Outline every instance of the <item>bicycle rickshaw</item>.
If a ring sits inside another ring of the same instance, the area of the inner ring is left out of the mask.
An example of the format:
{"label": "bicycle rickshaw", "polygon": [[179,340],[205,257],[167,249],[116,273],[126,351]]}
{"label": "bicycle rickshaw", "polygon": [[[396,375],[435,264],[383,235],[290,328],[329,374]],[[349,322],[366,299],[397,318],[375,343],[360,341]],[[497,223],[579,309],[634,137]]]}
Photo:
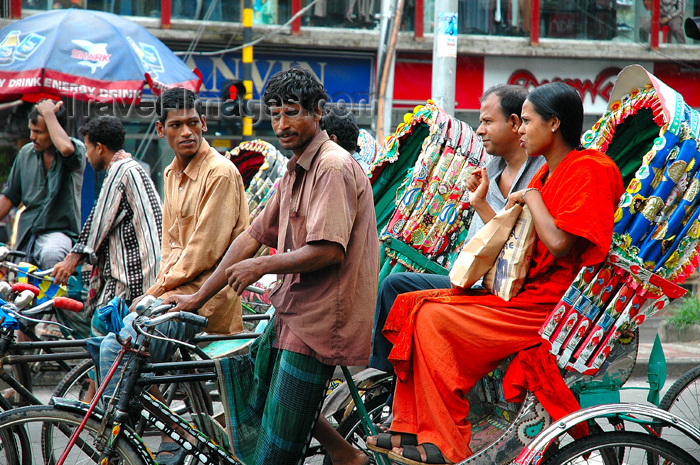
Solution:
{"label": "bicycle rickshaw", "polygon": [[[649,316],[686,292],[678,286],[698,265],[698,176],[700,115],[685,104],[681,96],[636,64],[622,70],[611,94],[607,112],[584,136],[584,146],[605,152],[619,165],[627,189],[618,208],[613,244],[607,262],[596,268],[583,269],[541,330],[544,342],[551,345],[567,385],[578,398],[582,410],[554,422],[535,395],[529,392],[521,402],[505,402],[502,381],[512,356],[486,377],[468,394],[473,435],[469,448],[475,453],[460,463],[562,463],[610,442],[617,444],[602,453],[602,463],[619,463],[624,445],[648,439],[647,460],[689,460],[694,464],[700,457],[700,427],[656,407],[666,376],[662,349],[657,340],[650,358],[648,405],[620,404],[620,391],[631,375],[637,358],[638,327]],[[429,191],[430,171],[420,159],[414,165],[414,177],[396,189],[397,208],[381,233],[385,250],[383,273],[408,270],[445,273],[454,258],[448,247],[459,250],[459,229],[468,226],[468,209],[456,210],[451,192],[436,201],[438,194],[422,198],[410,190],[414,185]],[[388,374],[370,368],[354,376],[354,383],[340,385],[326,400],[322,414],[335,417],[347,438],[363,448],[365,433],[352,409],[359,400],[370,406],[369,417],[376,421],[387,415],[388,407],[379,405],[379,399],[387,399],[390,386]],[[442,218],[447,211],[453,216],[452,224],[440,238],[427,239],[404,229],[425,203],[443,206],[437,217]],[[419,109],[396,133],[410,134],[409,125],[429,121],[430,133],[422,147],[432,146],[440,118],[424,118],[425,109]],[[694,444],[693,457],[679,452],[664,438],[672,432]],[[568,433],[580,423],[588,424],[592,437],[576,449]],[[461,173],[451,186],[465,206]],[[481,157],[478,151],[472,154],[471,165],[477,165]],[[363,395],[352,397],[353,384],[359,387]],[[460,153],[462,145],[451,143],[452,152]],[[436,172],[444,159],[432,162]],[[394,221],[402,208],[402,224]],[[378,456],[375,460],[388,464],[387,458]]]}
{"label": "bicycle rickshaw", "polygon": [[[542,329],[543,338],[551,344],[568,385],[578,396],[582,409],[554,422],[535,395],[529,392],[521,402],[505,402],[502,383],[509,359],[487,376],[469,394],[472,407],[469,419],[473,426],[472,455],[461,463],[483,463],[554,464],[599,451],[600,463],[620,463],[623,448],[640,448],[649,463],[698,463],[696,459],[663,439],[664,429],[673,429],[700,446],[700,429],[685,420],[650,405],[619,404],[619,391],[631,374],[637,355],[636,326],[684,292],[678,285],[698,264],[699,231],[697,141],[700,131],[700,117],[683,103],[683,98],[638,66],[631,66],[620,73],[607,113],[585,136],[585,145],[605,151],[619,164],[628,188],[620,204],[612,251],[604,265],[584,268]],[[385,411],[376,399],[384,398],[386,376],[364,371],[329,395],[322,413],[342,423],[355,414],[365,431],[354,428],[347,433],[361,447],[365,432],[375,433],[372,420]],[[68,416],[74,427],[82,416],[89,428],[100,440],[96,443],[77,442],[77,446],[92,451],[94,446],[127,452],[119,456],[126,463],[152,463],[145,444],[126,423],[101,425],[101,412],[87,412],[87,404],[56,399],[53,421],[61,426]],[[206,446],[210,454],[194,455],[194,463],[238,463],[232,455],[224,452],[227,436],[211,425],[186,428],[186,437],[170,429],[171,436],[195,452]],[[0,414],[0,437],[6,445],[0,452],[7,460],[27,457],[20,453],[22,413],[29,413],[42,422],[48,421],[40,407]],[[429,261],[421,251],[413,252],[393,238],[390,246],[401,249],[391,252],[427,265]],[[657,401],[665,376],[663,366],[655,361],[650,399]],[[584,440],[572,442],[567,432],[586,421],[593,434]],[[147,417],[160,426],[169,414],[164,417]],[[97,462],[102,454],[87,454],[88,460]],[[459,245],[459,233],[452,236],[451,243]],[[386,456],[376,456],[378,463],[388,463]],[[662,427],[661,439],[652,433]],[[648,427],[641,432],[633,430],[639,425]],[[374,406],[367,415],[364,405]],[[153,404],[158,410],[165,406]]]}

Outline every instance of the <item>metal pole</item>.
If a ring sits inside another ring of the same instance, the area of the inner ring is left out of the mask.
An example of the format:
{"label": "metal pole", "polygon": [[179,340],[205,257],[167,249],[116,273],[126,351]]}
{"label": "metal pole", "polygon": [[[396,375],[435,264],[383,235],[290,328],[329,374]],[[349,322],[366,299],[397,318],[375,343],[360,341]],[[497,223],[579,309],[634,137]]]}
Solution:
{"label": "metal pole", "polygon": [[651,35],[650,43],[651,49],[655,51],[659,49],[659,34],[661,25],[660,24],[660,0],[652,0],[651,21],[651,30],[650,37]]}
{"label": "metal pole", "polygon": [[435,0],[435,22],[432,75],[432,100],[449,115],[453,116],[455,107],[456,67],[457,43],[457,0]]}
{"label": "metal pole", "polygon": [[[245,96],[239,97],[242,103],[241,108],[248,111],[248,103],[252,98],[253,87],[252,78],[253,52],[253,47],[248,45],[243,48],[242,52],[243,74],[243,81],[246,89]],[[252,0],[244,0],[243,23],[244,28],[243,33],[243,41],[246,45],[252,42],[252,33],[253,19]],[[242,121],[242,132],[243,140],[250,140],[253,133],[253,122],[247,111],[241,111]]]}
{"label": "metal pole", "polygon": [[21,19],[22,15],[22,1],[20,0],[11,0],[10,3],[10,18],[13,19]]}
{"label": "metal pole", "polygon": [[380,35],[377,59],[377,116],[374,129],[375,129],[377,141],[383,145],[384,139],[392,130],[392,118],[394,73],[396,42],[400,25],[403,7],[403,0],[382,0]]}

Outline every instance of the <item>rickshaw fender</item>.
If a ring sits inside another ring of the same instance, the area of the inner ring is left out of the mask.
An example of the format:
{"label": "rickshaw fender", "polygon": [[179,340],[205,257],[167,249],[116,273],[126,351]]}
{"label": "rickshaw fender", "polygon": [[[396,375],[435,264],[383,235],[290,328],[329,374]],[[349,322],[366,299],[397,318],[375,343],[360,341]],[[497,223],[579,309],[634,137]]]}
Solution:
{"label": "rickshaw fender", "polygon": [[[58,397],[54,397],[51,400],[50,406],[52,404],[59,409],[63,410],[67,410],[85,415],[89,408],[89,404],[78,400]],[[103,417],[103,410],[99,407],[96,406],[93,410],[92,414],[100,421]]]}
{"label": "rickshaw fender", "polygon": [[527,445],[513,462],[516,465],[538,465],[541,461],[548,446],[558,437],[579,423],[600,417],[605,418],[616,415],[622,415],[630,417],[646,417],[658,421],[666,422],[666,427],[672,427],[680,431],[694,441],[700,444],[700,430],[685,420],[674,415],[669,412],[647,404],[629,403],[615,403],[613,404],[605,404],[584,408],[555,421],[545,429],[531,442]]}

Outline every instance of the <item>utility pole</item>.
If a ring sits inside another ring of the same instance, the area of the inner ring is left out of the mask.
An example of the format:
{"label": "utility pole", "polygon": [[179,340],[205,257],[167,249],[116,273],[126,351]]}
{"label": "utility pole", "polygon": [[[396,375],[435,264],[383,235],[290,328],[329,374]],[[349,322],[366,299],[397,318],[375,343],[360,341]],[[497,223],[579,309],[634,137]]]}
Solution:
{"label": "utility pole", "polygon": [[454,116],[455,104],[456,69],[457,43],[458,24],[457,19],[457,0],[435,0],[435,7],[434,37],[433,52],[432,75],[432,87],[431,91],[432,99],[438,107],[442,108],[447,114]]}
{"label": "utility pole", "polygon": [[[253,46],[245,45],[242,51],[243,75],[243,82],[245,86],[245,95],[240,97],[240,103],[242,122],[242,136],[243,140],[250,140],[253,133],[253,122],[252,118],[249,114],[248,102],[252,99],[252,93],[253,89],[252,80],[253,50]],[[252,5],[252,0],[244,0],[243,21],[243,40],[244,44],[248,44],[252,42],[253,12]]]}
{"label": "utility pole", "polygon": [[392,124],[393,91],[394,81],[394,71],[396,44],[402,16],[404,0],[382,0],[381,9],[380,38],[377,57],[377,117],[374,122],[377,141],[383,146],[385,137],[393,131]]}

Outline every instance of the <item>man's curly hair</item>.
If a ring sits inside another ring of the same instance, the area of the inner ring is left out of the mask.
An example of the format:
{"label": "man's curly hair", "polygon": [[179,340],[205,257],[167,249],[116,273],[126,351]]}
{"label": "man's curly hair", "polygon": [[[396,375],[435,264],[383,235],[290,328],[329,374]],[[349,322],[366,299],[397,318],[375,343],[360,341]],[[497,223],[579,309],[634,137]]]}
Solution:
{"label": "man's curly hair", "polygon": [[278,72],[270,78],[262,97],[263,101],[268,108],[271,106],[280,106],[284,104],[297,103],[311,114],[317,109],[322,109],[328,99],[328,96],[323,86],[310,71],[302,68],[295,67],[287,70]]}

